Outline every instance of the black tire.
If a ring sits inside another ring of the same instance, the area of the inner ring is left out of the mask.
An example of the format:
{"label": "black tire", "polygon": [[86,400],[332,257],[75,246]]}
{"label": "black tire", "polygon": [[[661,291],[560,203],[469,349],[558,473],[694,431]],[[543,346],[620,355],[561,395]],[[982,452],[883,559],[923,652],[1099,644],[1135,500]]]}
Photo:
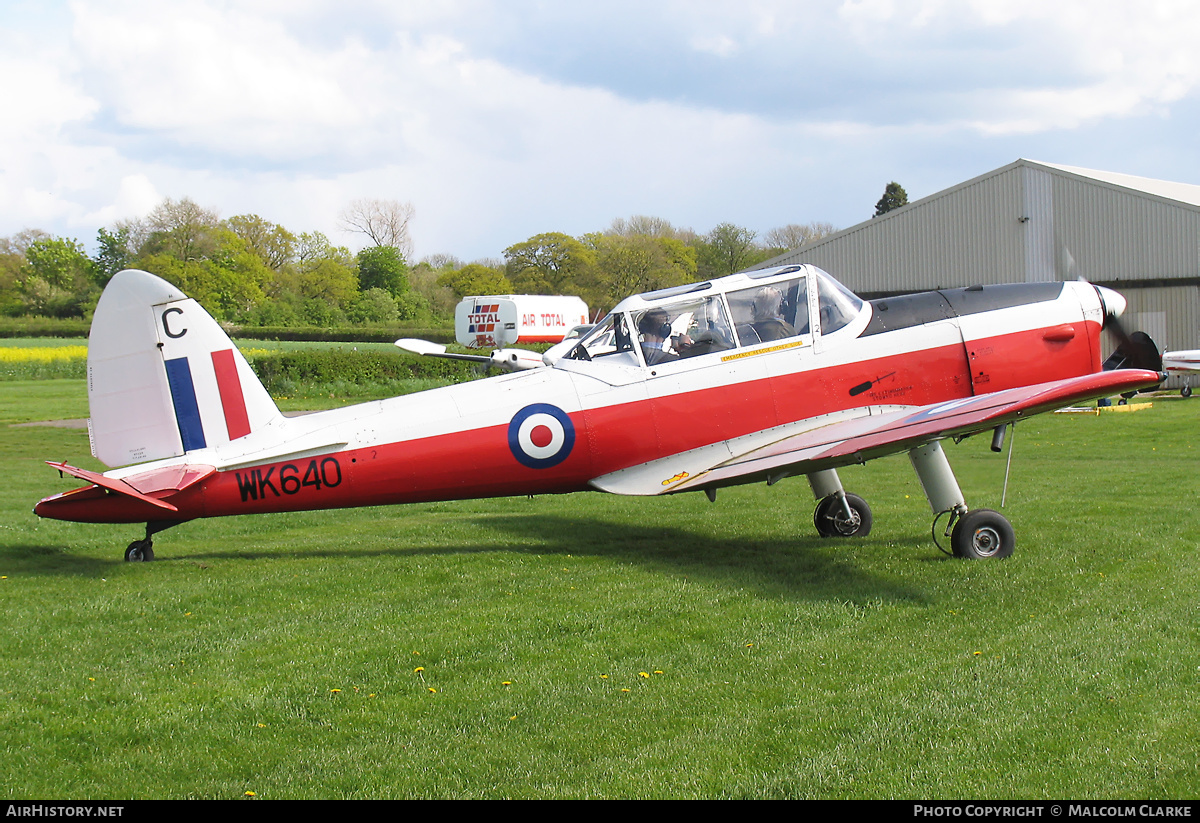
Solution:
{"label": "black tire", "polygon": [[836,495],[827,496],[820,501],[814,513],[814,524],[821,537],[866,537],[870,532],[873,521],[872,513],[864,498],[846,492],[845,497],[853,516],[848,519],[842,503]]}
{"label": "black tire", "polygon": [[153,561],[154,555],[151,540],[138,540],[130,544],[125,553],[125,562],[148,562]]}
{"label": "black tire", "polygon": [[1011,524],[1004,516],[992,510],[980,509],[970,511],[957,522],[950,537],[954,556],[966,559],[1001,559],[1011,556],[1015,548],[1015,536]]}
{"label": "black tire", "polygon": [[1192,390],[1190,386],[1184,386],[1181,390],[1181,397],[1188,398],[1192,396]]}

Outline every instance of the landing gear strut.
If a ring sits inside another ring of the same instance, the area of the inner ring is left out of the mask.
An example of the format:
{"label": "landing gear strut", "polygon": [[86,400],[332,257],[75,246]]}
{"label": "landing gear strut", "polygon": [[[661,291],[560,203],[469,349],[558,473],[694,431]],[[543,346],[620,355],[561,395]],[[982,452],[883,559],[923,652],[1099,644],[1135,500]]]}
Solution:
{"label": "landing gear strut", "polygon": [[935,516],[934,525],[942,514],[950,513],[945,536],[950,536],[953,555],[964,559],[1003,558],[1010,556],[1015,548],[1015,538],[1011,523],[1002,515],[990,509],[969,510],[939,441],[909,450],[909,458],[917,474]]}
{"label": "landing gear strut", "polygon": [[146,535],[144,539],[133,541],[126,550],[124,558],[126,562],[149,562],[154,560],[154,556],[152,536],[166,529],[185,521],[151,521],[146,524]]}

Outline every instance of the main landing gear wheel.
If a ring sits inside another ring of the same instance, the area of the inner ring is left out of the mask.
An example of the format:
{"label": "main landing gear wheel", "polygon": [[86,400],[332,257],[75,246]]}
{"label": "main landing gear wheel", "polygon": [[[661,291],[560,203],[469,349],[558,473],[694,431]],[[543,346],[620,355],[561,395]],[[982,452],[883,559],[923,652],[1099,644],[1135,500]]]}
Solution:
{"label": "main landing gear wheel", "polygon": [[969,559],[1002,558],[1010,557],[1015,547],[1015,536],[1011,525],[1004,516],[995,511],[987,509],[970,510],[959,519],[952,532],[951,543],[953,554],[957,557]]}
{"label": "main landing gear wheel", "polygon": [[835,495],[829,495],[821,500],[814,511],[814,523],[819,534],[823,537],[864,537],[869,534],[873,520],[870,508],[864,499],[854,494],[845,493],[845,501],[851,510],[848,517],[842,501]]}
{"label": "main landing gear wheel", "polygon": [[148,562],[154,560],[154,554],[151,539],[133,541],[126,550],[125,557],[125,562]]}
{"label": "main landing gear wheel", "polygon": [[1189,385],[1185,385],[1181,390],[1181,397],[1188,398],[1192,396],[1192,390]]}

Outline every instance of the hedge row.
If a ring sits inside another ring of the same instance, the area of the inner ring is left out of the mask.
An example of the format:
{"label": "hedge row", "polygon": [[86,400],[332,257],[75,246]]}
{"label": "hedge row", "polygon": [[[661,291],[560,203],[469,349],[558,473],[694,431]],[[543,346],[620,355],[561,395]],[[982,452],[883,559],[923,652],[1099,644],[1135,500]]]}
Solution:
{"label": "hedge row", "polygon": [[479,377],[479,370],[471,363],[440,358],[423,357],[404,353],[313,349],[309,350],[256,353],[248,359],[263,384],[272,395],[286,395],[294,392],[297,386],[333,384],[359,386],[386,384],[401,380],[432,380],[459,382]]}
{"label": "hedge row", "polygon": [[[254,327],[226,326],[226,331],[234,338],[260,340],[332,342],[392,342],[400,338],[418,338],[440,343],[453,343],[455,339],[453,327],[419,328],[344,327],[340,328],[301,327]],[[33,317],[0,317],[0,338],[45,337],[88,337],[90,325],[88,320]]]}
{"label": "hedge row", "polygon": [[51,337],[87,337],[90,323],[82,319],[69,319],[34,317],[0,317],[0,338]]}
{"label": "hedge row", "polygon": [[241,339],[285,341],[340,342],[383,342],[390,343],[401,338],[417,338],[445,344],[456,341],[453,327],[427,328],[378,328],[356,327],[325,328],[313,327],[234,327],[226,328],[230,336]]}

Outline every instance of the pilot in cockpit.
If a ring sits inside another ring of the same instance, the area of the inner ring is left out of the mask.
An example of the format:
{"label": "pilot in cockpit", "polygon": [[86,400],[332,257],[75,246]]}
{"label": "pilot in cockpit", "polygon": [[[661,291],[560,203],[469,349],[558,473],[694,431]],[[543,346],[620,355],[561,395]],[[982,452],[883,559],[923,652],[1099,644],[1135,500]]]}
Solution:
{"label": "pilot in cockpit", "polygon": [[686,334],[676,335],[673,339],[669,313],[660,308],[655,308],[644,313],[638,321],[638,329],[642,336],[641,346],[646,365],[655,365],[678,360],[693,343]]}
{"label": "pilot in cockpit", "polygon": [[760,289],[755,295],[753,302],[753,329],[761,341],[769,341],[778,340],[794,336],[796,331],[783,317],[784,294],[780,289],[768,286]]}

